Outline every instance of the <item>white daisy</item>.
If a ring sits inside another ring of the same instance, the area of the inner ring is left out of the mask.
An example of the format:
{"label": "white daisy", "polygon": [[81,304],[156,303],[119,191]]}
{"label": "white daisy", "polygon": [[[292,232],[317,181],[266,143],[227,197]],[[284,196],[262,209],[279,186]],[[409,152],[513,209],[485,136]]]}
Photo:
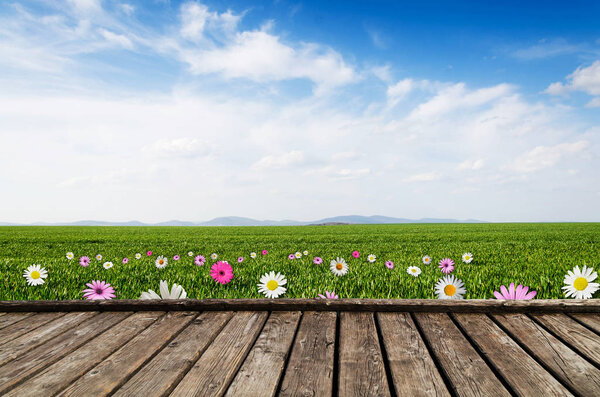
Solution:
{"label": "white daisy", "polygon": [[368,261],[372,263],[376,261],[376,256],[372,254],[371,254],[367,256],[368,260]]}
{"label": "white daisy", "polygon": [[96,258],[97,261],[101,261],[102,260],[102,256],[101,254],[97,254],[95,258]]}
{"label": "white daisy", "polygon": [[194,254],[192,251],[189,251],[188,254],[188,256],[192,257]]}
{"label": "white daisy", "polygon": [[142,255],[140,253],[136,253],[135,256],[135,258],[139,260],[140,258],[141,260]]}
{"label": "white daisy", "polygon": [[170,292],[166,281],[162,280],[160,282],[160,290],[161,296],[152,290],[148,290],[148,292],[142,292],[140,299],[185,299],[187,295],[183,287],[175,283],[174,283]]}
{"label": "white daisy", "polygon": [[330,270],[336,275],[341,276],[345,275],[348,271],[348,266],[344,259],[339,257],[335,259],[337,260],[332,260],[330,264]]}
{"label": "white daisy", "polygon": [[431,263],[432,260],[430,256],[427,255],[422,258],[422,260],[423,264],[427,265]]}
{"label": "white daisy", "polygon": [[302,257],[302,253],[301,252],[297,252],[294,254],[296,258],[300,258]]}
{"label": "white daisy", "polygon": [[159,268],[164,268],[167,266],[168,262],[167,258],[166,258],[163,256],[158,256],[155,262],[156,267]]}
{"label": "white daisy", "polygon": [[250,255],[251,258],[255,259],[257,255],[255,252],[251,252]]}
{"label": "white daisy", "polygon": [[26,279],[28,284],[35,286],[44,284],[44,280],[48,274],[45,268],[35,264],[30,266],[24,271],[23,275]]}
{"label": "white daisy", "polygon": [[303,253],[304,256],[307,256],[309,253],[308,249],[307,251],[306,249]]}
{"label": "white daisy", "polygon": [[215,253],[212,253],[214,254],[210,254],[212,255],[210,256],[212,260],[216,260],[218,257],[219,256]]}
{"label": "white daisy", "polygon": [[66,254],[66,258],[69,260],[71,260],[75,257],[74,256],[73,252],[67,252]]}
{"label": "white daisy", "polygon": [[438,281],[435,286],[435,290],[438,296],[438,299],[462,299],[466,291],[464,287],[464,283],[459,279],[455,279],[453,275],[448,275]]}
{"label": "white daisy", "polygon": [[462,260],[464,263],[468,263],[472,262],[473,258],[473,255],[469,252],[464,254],[463,253]]}
{"label": "white daisy", "polygon": [[598,275],[593,268],[588,268],[584,265],[582,270],[580,271],[579,266],[577,266],[565,276],[564,281],[565,286],[561,287],[565,292],[566,298],[571,296],[576,299],[590,299],[594,293],[598,290],[600,286],[598,283],[592,282],[596,279]]}
{"label": "white daisy", "polygon": [[411,266],[407,268],[407,273],[415,277],[418,277],[421,273],[421,269],[415,266]]}
{"label": "white daisy", "polygon": [[109,268],[113,267],[113,263],[111,262],[105,262],[103,265],[104,268],[107,269],[111,269]]}
{"label": "white daisy", "polygon": [[284,275],[282,275],[278,272],[276,275],[272,270],[270,273],[265,273],[260,279],[260,283],[256,285],[259,287],[258,291],[263,294],[268,298],[276,298],[285,293],[287,288],[281,286],[286,285],[287,281]]}

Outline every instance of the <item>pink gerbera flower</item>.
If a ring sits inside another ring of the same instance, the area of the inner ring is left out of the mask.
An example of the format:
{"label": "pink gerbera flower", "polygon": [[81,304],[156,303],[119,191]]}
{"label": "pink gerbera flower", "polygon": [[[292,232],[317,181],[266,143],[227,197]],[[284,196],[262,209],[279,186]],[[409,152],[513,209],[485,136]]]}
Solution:
{"label": "pink gerbera flower", "polygon": [[202,266],[206,261],[205,257],[202,255],[197,255],[194,260],[194,263],[198,266]]}
{"label": "pink gerbera flower", "polygon": [[263,250],[262,253],[262,255],[267,255],[268,251],[267,250]]}
{"label": "pink gerbera flower", "polygon": [[389,269],[393,269],[394,268],[394,264],[393,262],[388,260],[388,261],[385,262],[385,266]]}
{"label": "pink gerbera flower", "polygon": [[324,299],[336,299],[340,298],[333,292],[325,291],[325,296],[321,294],[318,294],[319,298]]}
{"label": "pink gerbera flower", "polygon": [[451,273],[454,269],[454,262],[452,259],[448,258],[443,258],[439,263],[439,267],[444,274],[446,274]]}
{"label": "pink gerbera flower", "polygon": [[214,264],[211,268],[210,274],[215,281],[222,284],[226,284],[230,282],[233,277],[233,273],[231,265],[224,261],[219,261]]}
{"label": "pink gerbera flower", "polygon": [[323,259],[320,257],[316,257],[313,259],[313,263],[318,265],[323,263]]}
{"label": "pink gerbera flower", "polygon": [[359,251],[354,251],[353,250],[352,255],[355,258],[359,258],[360,256],[360,255]]}
{"label": "pink gerbera flower", "polygon": [[529,300],[533,298],[537,293],[537,291],[533,291],[527,293],[529,287],[520,285],[517,286],[516,291],[515,288],[514,283],[510,283],[508,291],[504,285],[500,286],[501,293],[495,291],[493,292],[497,300]]}
{"label": "pink gerbera flower", "polygon": [[127,264],[129,260],[127,259],[129,258],[123,258],[122,262],[123,264]]}
{"label": "pink gerbera flower", "polygon": [[238,257],[238,263],[240,263],[244,261],[244,258],[242,257]]}
{"label": "pink gerbera flower", "polygon": [[177,261],[178,260],[180,259],[180,256],[178,255],[174,255],[173,259]]}
{"label": "pink gerbera flower", "polygon": [[295,259],[295,255],[294,254],[290,254],[289,256],[288,254],[288,258],[289,260],[293,260]]}
{"label": "pink gerbera flower", "polygon": [[152,255],[152,251],[147,251],[147,256],[151,256]]}
{"label": "pink gerbera flower", "polygon": [[114,288],[110,286],[110,284],[104,281],[96,280],[86,284],[89,288],[82,291],[84,293],[83,297],[89,300],[111,299],[117,296],[113,293],[115,292]]}
{"label": "pink gerbera flower", "polygon": [[90,263],[90,258],[87,256],[81,256],[79,260],[79,264],[84,267],[87,267]]}

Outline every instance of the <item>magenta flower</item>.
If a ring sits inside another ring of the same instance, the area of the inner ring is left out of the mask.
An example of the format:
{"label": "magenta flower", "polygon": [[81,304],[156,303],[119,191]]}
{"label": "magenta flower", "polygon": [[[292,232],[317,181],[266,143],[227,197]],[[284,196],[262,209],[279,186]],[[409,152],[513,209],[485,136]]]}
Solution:
{"label": "magenta flower", "polygon": [[353,250],[352,255],[355,258],[359,258],[360,256],[360,255],[359,251],[354,251]]}
{"label": "magenta flower", "polygon": [[177,261],[178,260],[180,260],[180,256],[178,255],[176,255],[172,258]]}
{"label": "magenta flower", "polygon": [[87,256],[81,256],[79,260],[79,264],[83,267],[87,267],[90,263],[90,258]]}
{"label": "magenta flower", "polygon": [[206,261],[205,257],[202,255],[197,255],[194,260],[194,263],[198,266],[202,266]]}
{"label": "magenta flower", "polygon": [[452,259],[448,258],[443,258],[439,263],[439,267],[444,274],[446,274],[451,273],[454,269],[454,262]]}
{"label": "magenta flower", "polygon": [[293,260],[295,259],[295,255],[294,254],[290,254],[288,257],[289,260]]}
{"label": "magenta flower", "polygon": [[508,291],[504,285],[500,286],[501,293],[495,291],[493,292],[497,300],[529,300],[533,298],[537,293],[537,291],[533,291],[527,293],[529,287],[523,286],[519,284],[515,291],[514,283],[510,283]]}
{"label": "magenta flower", "polygon": [[389,269],[393,269],[394,268],[394,264],[393,262],[388,260],[388,261],[385,262],[385,266]]}
{"label": "magenta flower", "polygon": [[263,250],[262,253],[262,255],[267,255],[268,251],[267,250]]}
{"label": "magenta flower", "polygon": [[114,288],[110,286],[110,284],[104,281],[96,280],[86,284],[89,288],[82,291],[84,293],[83,297],[89,300],[111,299],[117,296],[113,293],[115,292]]}
{"label": "magenta flower", "polygon": [[313,263],[318,265],[323,263],[323,259],[320,257],[316,257],[313,259]]}
{"label": "magenta flower", "polygon": [[240,263],[244,261],[244,258],[242,257],[238,257],[238,263]]}
{"label": "magenta flower", "polygon": [[230,282],[233,277],[233,273],[231,265],[224,261],[219,261],[211,266],[210,276],[217,282],[222,284],[226,284]]}
{"label": "magenta flower", "polygon": [[152,251],[147,251],[147,256],[151,256],[152,255]]}
{"label": "magenta flower", "polygon": [[325,296],[321,294],[318,294],[319,298],[324,299],[336,299],[340,298],[333,292],[325,291]]}
{"label": "magenta flower", "polygon": [[122,262],[123,264],[127,264],[129,260],[128,258],[123,258]]}

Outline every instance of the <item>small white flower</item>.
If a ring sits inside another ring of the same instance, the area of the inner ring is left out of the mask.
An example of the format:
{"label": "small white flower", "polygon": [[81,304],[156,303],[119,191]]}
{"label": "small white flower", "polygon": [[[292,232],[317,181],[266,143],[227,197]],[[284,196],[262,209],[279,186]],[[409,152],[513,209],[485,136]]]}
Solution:
{"label": "small white flower", "polygon": [[152,290],[148,290],[148,292],[142,292],[140,299],[185,299],[187,295],[183,287],[175,283],[173,285],[170,292],[169,291],[167,282],[161,279],[160,284],[160,290],[161,296]]}
{"label": "small white flower", "polygon": [[188,256],[192,257],[194,254],[192,251],[189,251],[188,254]]}
{"label": "small white flower", "polygon": [[344,259],[339,257],[335,259],[337,260],[332,260],[330,263],[330,269],[334,274],[338,276],[342,276],[346,274],[348,271],[348,266]]}
{"label": "small white flower", "polygon": [[296,258],[300,258],[302,257],[302,253],[301,252],[297,252],[294,254]]}
{"label": "small white flower", "polygon": [[376,256],[372,254],[368,255],[368,260],[371,264],[372,263],[376,261]]}
{"label": "small white flower", "polygon": [[101,254],[97,254],[95,258],[96,258],[97,261],[101,261],[102,260],[102,256]]}
{"label": "small white flower", "polygon": [[168,262],[167,258],[166,258],[163,256],[158,256],[155,262],[156,267],[159,268],[164,268],[167,266]]}
{"label": "small white flower", "polygon": [[216,260],[218,257],[219,256],[215,253],[213,253],[212,255],[211,253],[211,258],[212,260]]}
{"label": "small white flower", "polygon": [[428,255],[427,255],[422,258],[422,260],[423,264],[427,265],[431,263],[432,261],[431,257]]}
{"label": "small white flower", "polygon": [[35,286],[44,284],[44,279],[47,278],[48,274],[45,268],[40,265],[35,264],[30,266],[24,271],[23,275],[26,279],[28,284]]}
{"label": "small white flower", "polygon": [[251,252],[250,255],[251,258],[255,259],[257,255],[255,252]]}
{"label": "small white flower", "polygon": [[111,269],[109,268],[113,267],[113,263],[111,262],[105,262],[103,265],[104,268],[107,269]]}
{"label": "small white flower", "polygon": [[448,275],[438,281],[435,286],[435,290],[438,296],[438,299],[462,299],[462,295],[466,293],[466,291],[464,287],[464,283],[459,279],[455,279],[453,275]]}
{"label": "small white flower", "polygon": [[286,292],[286,288],[282,286],[288,283],[283,274],[282,276],[279,272],[276,274],[272,271],[269,273],[265,273],[260,279],[260,283],[256,285],[259,287],[258,291],[263,294],[268,298],[277,298],[282,294]]}
{"label": "small white flower", "polygon": [[304,256],[307,256],[309,253],[308,249],[307,251],[306,249],[303,253]]}
{"label": "small white flower", "polygon": [[66,254],[66,258],[69,260],[71,260],[75,257],[74,256],[73,252],[67,252]]}
{"label": "small white flower", "polygon": [[141,260],[142,255],[140,253],[136,253],[135,256],[135,258],[139,260],[140,258]]}
{"label": "small white flower", "polygon": [[473,259],[473,255],[469,252],[464,254],[463,253],[462,260],[465,263],[471,263]]}
{"label": "small white flower", "polygon": [[415,266],[411,266],[407,268],[407,273],[415,277],[418,277],[421,273],[421,269]]}
{"label": "small white flower", "polygon": [[567,298],[571,296],[576,299],[590,299],[595,292],[599,289],[600,285],[598,283],[592,282],[598,277],[597,272],[595,272],[593,268],[588,268],[584,265],[581,271],[577,265],[572,271],[570,270],[566,276],[565,274],[564,283],[567,285],[562,287]]}

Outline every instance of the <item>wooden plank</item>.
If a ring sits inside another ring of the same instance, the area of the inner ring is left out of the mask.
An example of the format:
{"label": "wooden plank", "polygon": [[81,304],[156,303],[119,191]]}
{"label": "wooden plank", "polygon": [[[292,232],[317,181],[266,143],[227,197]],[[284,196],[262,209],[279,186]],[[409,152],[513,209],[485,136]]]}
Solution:
{"label": "wooden plank", "polygon": [[69,313],[54,320],[48,323],[16,338],[0,346],[0,366],[29,351],[74,327],[84,321],[97,315],[99,312],[76,312],[74,313]]}
{"label": "wooden plank", "polygon": [[35,314],[2,329],[0,329],[0,345],[5,343],[18,337],[58,318],[67,314],[63,312],[49,312],[43,313]]}
{"label": "wooden plank", "polygon": [[300,318],[302,312],[273,312],[270,316],[248,356],[227,391],[226,396],[259,397],[274,396],[285,365]]}
{"label": "wooden plank", "polygon": [[30,312],[13,312],[11,313],[5,313],[5,315],[1,317],[0,318],[0,329],[1,329],[22,320],[35,314],[36,313]]}
{"label": "wooden plank", "polygon": [[563,314],[546,314],[542,315],[533,315],[534,319],[546,327],[556,336],[564,341],[578,352],[597,364],[600,365],[600,337],[592,331],[586,328],[574,320]]}
{"label": "wooden plank", "polygon": [[483,314],[454,314],[456,319],[480,350],[490,361],[513,390],[520,395],[537,395],[568,396],[572,395],[569,391],[529,355],[513,340],[496,325],[490,318]]}
{"label": "wooden plank", "polygon": [[481,358],[478,353],[446,314],[440,313],[415,313],[415,318],[423,333],[427,343],[431,348],[436,360],[440,365],[456,393],[461,396],[510,396],[509,392]]}
{"label": "wooden plank", "polygon": [[338,392],[339,396],[378,396],[383,397],[391,395],[388,383],[373,313],[367,312],[341,312],[340,316]]}
{"label": "wooden plank", "polygon": [[576,353],[561,342],[528,317],[522,314],[508,314],[504,315],[494,315],[495,319],[503,325],[511,335],[527,347],[530,353],[547,366],[552,372],[554,376],[579,394],[586,396],[596,395],[600,390],[600,370],[582,358]]}
{"label": "wooden plank", "polygon": [[47,396],[54,395],[69,385],[99,363],[142,331],[165,313],[159,312],[139,312],[130,316],[115,326],[111,327],[103,333],[45,369],[5,394],[5,397],[17,397],[26,395],[37,396]]}
{"label": "wooden plank", "polygon": [[591,313],[581,313],[575,314],[574,312],[571,316],[595,331],[600,334],[600,315]]}
{"label": "wooden plank", "polygon": [[397,396],[451,396],[449,392],[411,317],[409,313],[376,313],[382,335],[382,343],[385,348],[395,390]]}
{"label": "wooden plank", "polygon": [[302,318],[284,377],[279,395],[284,396],[294,395],[317,396],[332,396],[333,384],[333,376],[337,312],[305,312]]}
{"label": "wooden plank", "polygon": [[170,395],[175,396],[197,396],[206,397],[223,395],[253,344],[268,316],[268,312],[237,312],[204,353],[176,387]]}
{"label": "wooden plank", "polygon": [[107,329],[123,320],[133,313],[129,312],[105,312],[98,315],[83,322],[76,327],[69,330],[44,343],[33,350],[13,360],[10,364],[0,367],[0,394],[4,393],[29,377],[37,373],[44,368],[55,362]]}
{"label": "wooden plank", "polygon": [[172,338],[195,318],[198,313],[182,312],[168,313],[160,318],[146,329],[89,371],[64,390],[57,396],[101,396],[110,394],[128,379],[134,373],[170,342]]}
{"label": "wooden plank", "polygon": [[167,395],[180,381],[219,333],[232,316],[233,312],[205,312],[191,322],[189,326],[171,342],[156,356],[128,381],[115,392],[112,396],[138,396]]}
{"label": "wooden plank", "polygon": [[481,299],[467,300],[407,299],[297,299],[214,299],[198,300],[194,299],[174,300],[147,300],[131,299],[127,300],[116,299],[108,300],[18,301],[0,301],[0,311],[10,312],[21,311],[136,311],[144,310],[173,311],[316,311],[372,311],[381,312],[385,311],[400,312],[457,312],[480,313],[501,313],[524,312],[532,313],[577,312],[585,312],[600,313],[600,299],[580,300],[567,299],[563,300],[485,300]]}

